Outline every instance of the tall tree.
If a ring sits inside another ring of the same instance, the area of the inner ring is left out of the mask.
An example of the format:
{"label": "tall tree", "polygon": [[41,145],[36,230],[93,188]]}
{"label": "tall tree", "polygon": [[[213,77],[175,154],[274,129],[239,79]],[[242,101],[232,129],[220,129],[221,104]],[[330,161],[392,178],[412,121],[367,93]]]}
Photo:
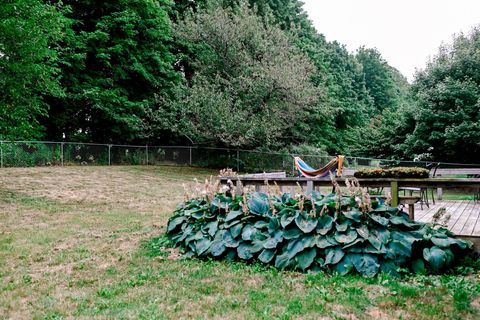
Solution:
{"label": "tall tree", "polygon": [[357,51],[356,58],[362,66],[363,71],[365,75],[365,84],[369,94],[372,97],[376,113],[380,112],[388,108],[394,110],[405,100],[406,91],[402,89],[407,86],[407,80],[388,64],[377,49],[368,48],[364,47],[360,47]]}
{"label": "tall tree", "polygon": [[192,67],[194,73],[184,74],[187,82],[180,89],[180,97],[176,109],[184,113],[186,121],[184,128],[198,141],[206,141],[234,146],[255,147],[271,147],[283,144],[283,134],[298,120],[302,118],[305,108],[316,101],[316,90],[310,81],[314,67],[306,56],[292,44],[288,36],[278,27],[266,23],[243,3],[235,9],[214,6],[200,11],[177,25],[176,34],[179,41],[189,44],[189,51],[184,57]]}
{"label": "tall tree", "polygon": [[168,0],[110,0],[101,2],[89,0],[62,1],[70,8],[66,15],[73,20],[72,32],[63,45],[68,49],[61,56],[63,78],[62,83],[66,91],[66,97],[61,99],[50,99],[51,111],[45,120],[50,138],[59,140],[64,133],[67,140],[85,140],[106,142],[110,141],[119,142],[133,141],[143,138],[143,119],[147,111],[155,106],[155,95],[167,95],[178,77],[173,68],[174,57],[170,51],[171,33],[168,12],[172,2]]}
{"label": "tall tree", "polygon": [[46,114],[49,107],[44,103],[43,95],[62,96],[63,92],[59,83],[58,52],[58,41],[62,39],[68,23],[55,6],[43,3],[36,0],[23,0],[19,1],[1,1],[0,7],[0,139],[11,139],[15,140],[28,139],[37,139],[43,137],[43,129],[38,120],[39,116]]}
{"label": "tall tree", "polygon": [[434,59],[428,63],[426,69],[416,74],[413,86],[413,93],[417,103],[416,124],[414,132],[406,137],[405,147],[411,155],[418,157],[429,157],[436,160],[462,162],[472,162],[477,163],[480,156],[480,72],[480,27],[476,27],[467,35],[461,34],[454,37],[452,45],[443,45]]}

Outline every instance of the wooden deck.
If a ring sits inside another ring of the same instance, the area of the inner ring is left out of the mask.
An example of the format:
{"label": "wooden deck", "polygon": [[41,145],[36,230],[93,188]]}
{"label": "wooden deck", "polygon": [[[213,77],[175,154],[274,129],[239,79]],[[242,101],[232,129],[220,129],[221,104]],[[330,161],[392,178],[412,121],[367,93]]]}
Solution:
{"label": "wooden deck", "polygon": [[432,222],[432,216],[441,208],[445,208],[446,212],[440,221],[441,223],[446,215],[450,214],[450,218],[447,225],[448,229],[460,236],[475,237],[480,237],[480,201],[466,200],[446,201],[436,201],[435,205],[430,204],[430,209],[423,204],[423,211],[419,202],[415,204],[415,220],[425,222]]}

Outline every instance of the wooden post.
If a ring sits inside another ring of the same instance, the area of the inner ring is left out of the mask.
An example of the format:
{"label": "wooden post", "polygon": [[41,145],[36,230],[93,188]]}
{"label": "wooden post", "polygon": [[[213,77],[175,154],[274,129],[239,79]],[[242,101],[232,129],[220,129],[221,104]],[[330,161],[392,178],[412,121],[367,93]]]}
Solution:
{"label": "wooden post", "polygon": [[408,205],[409,218],[413,221],[414,219],[414,204],[411,203],[409,204]]}
{"label": "wooden post", "polygon": [[394,207],[398,207],[399,203],[398,185],[398,181],[394,181],[396,180],[392,181],[391,182],[391,193],[392,199],[391,206]]}
{"label": "wooden post", "polygon": [[236,183],[236,194],[238,195],[242,195],[243,193],[243,186],[240,180],[237,180]]}
{"label": "wooden post", "polygon": [[313,187],[314,185],[312,180],[308,180],[307,183],[307,192],[311,192],[313,191]]}
{"label": "wooden post", "polygon": [[437,198],[438,200],[442,200],[443,196],[443,189],[441,188],[437,188]]}

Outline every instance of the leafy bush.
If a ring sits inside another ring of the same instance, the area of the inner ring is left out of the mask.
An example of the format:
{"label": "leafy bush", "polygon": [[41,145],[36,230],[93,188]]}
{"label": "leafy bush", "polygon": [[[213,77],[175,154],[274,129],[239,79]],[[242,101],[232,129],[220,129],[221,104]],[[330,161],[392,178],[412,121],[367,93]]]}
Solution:
{"label": "leafy bush", "polygon": [[424,168],[416,167],[394,167],[396,168],[381,169],[383,168],[367,169],[362,169],[355,172],[354,175],[357,178],[429,178],[429,170]]}
{"label": "leafy bush", "polygon": [[273,264],[276,268],[319,271],[324,268],[344,275],[354,271],[370,278],[380,272],[398,275],[400,269],[408,269],[417,273],[431,272],[436,273],[442,272],[454,265],[455,260],[471,248],[471,243],[455,238],[451,232],[437,225],[409,221],[408,215],[377,200],[369,201],[368,195],[353,194],[346,196],[333,194],[324,196],[317,192],[306,195],[293,196],[289,194],[273,195],[257,192],[242,196],[232,195],[227,192],[192,198],[179,206],[168,222],[167,235],[189,257],[210,257],[229,260],[238,259],[249,261],[258,260],[266,264]]}

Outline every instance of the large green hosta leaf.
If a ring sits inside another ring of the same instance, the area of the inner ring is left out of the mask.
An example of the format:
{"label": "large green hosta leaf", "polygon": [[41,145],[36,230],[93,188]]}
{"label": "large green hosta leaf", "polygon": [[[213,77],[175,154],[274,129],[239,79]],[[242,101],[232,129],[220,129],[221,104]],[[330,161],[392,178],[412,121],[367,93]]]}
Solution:
{"label": "large green hosta leaf", "polygon": [[256,228],[254,226],[250,225],[246,225],[243,229],[242,234],[242,239],[246,241],[250,241],[252,240],[254,235],[258,232]]}
{"label": "large green hosta leaf", "polygon": [[386,218],[375,214],[371,214],[373,215],[370,215],[370,218],[377,223],[383,226],[387,226],[389,224],[389,220]]}
{"label": "large green hosta leaf", "polygon": [[282,269],[284,269],[288,267],[291,263],[291,261],[289,257],[289,253],[287,252],[284,253],[276,256],[275,263],[275,267]]}
{"label": "large green hosta leaf", "polygon": [[299,215],[295,218],[295,222],[298,227],[301,231],[305,233],[309,233],[313,231],[316,227],[318,223],[318,220],[311,219],[307,219],[302,216],[303,215]]}
{"label": "large green hosta leaf", "polygon": [[184,216],[179,216],[170,220],[167,227],[167,233],[171,233],[173,231],[184,222],[188,219]]}
{"label": "large green hosta leaf", "polygon": [[259,260],[264,263],[270,263],[274,257],[276,252],[277,251],[273,250],[264,249],[260,254],[258,257]]}
{"label": "large green hosta leaf", "polygon": [[225,232],[222,238],[226,247],[231,248],[235,248],[239,246],[240,242],[240,240],[239,239],[235,239],[229,231]]}
{"label": "large green hosta leaf", "polygon": [[252,245],[248,244],[240,244],[237,249],[237,253],[239,258],[246,260],[253,258],[252,247]]}
{"label": "large green hosta leaf", "polygon": [[314,248],[310,248],[297,255],[295,259],[296,259],[298,268],[305,270],[313,263],[314,259],[316,256],[316,249]]}
{"label": "large green hosta leaf", "polygon": [[361,220],[362,214],[360,211],[356,210],[352,210],[350,211],[346,211],[342,212],[344,216],[351,220],[355,221],[356,222],[360,222]]}
{"label": "large green hosta leaf", "polygon": [[352,242],[356,239],[358,235],[356,231],[352,229],[351,229],[346,232],[347,233],[342,233],[336,232],[335,235],[335,240],[338,242],[343,244],[347,244]]}
{"label": "large green hosta leaf", "polygon": [[447,263],[449,259],[449,257],[445,251],[440,248],[436,246],[434,246],[430,248],[425,248],[423,251],[423,255],[424,259],[428,262],[431,267],[435,272],[439,272]]}
{"label": "large green hosta leaf", "polygon": [[298,238],[302,233],[302,231],[295,226],[290,226],[290,227],[284,230],[283,233],[283,238],[288,240]]}
{"label": "large green hosta leaf", "polygon": [[195,248],[197,255],[201,255],[203,254],[209,249],[212,242],[211,240],[204,238],[202,239],[197,241],[195,245]]}
{"label": "large green hosta leaf", "polygon": [[230,230],[231,234],[233,238],[237,238],[242,232],[243,225],[242,222],[231,227]]}
{"label": "large green hosta leaf", "polygon": [[225,222],[228,222],[236,219],[242,216],[243,214],[244,213],[240,210],[233,210],[235,211],[230,211],[227,216],[225,220]]}
{"label": "large green hosta leaf", "polygon": [[251,195],[251,196],[247,203],[249,209],[251,213],[259,215],[265,215],[269,212],[270,208],[270,207],[267,194],[256,192]]}
{"label": "large green hosta leaf", "polygon": [[336,264],[342,259],[345,254],[345,252],[339,247],[334,247],[336,248],[332,248],[326,249],[325,265],[330,264]]}
{"label": "large green hosta leaf", "polygon": [[224,241],[219,240],[215,240],[211,243],[210,248],[210,250],[212,254],[212,256],[216,257],[220,256],[225,252],[226,248],[226,247],[223,242]]}
{"label": "large green hosta leaf", "polygon": [[347,274],[354,268],[353,263],[353,259],[356,255],[349,253],[344,256],[338,263],[333,266],[333,270],[341,275],[345,275]]}
{"label": "large green hosta leaf", "polygon": [[322,235],[326,235],[332,228],[333,226],[334,220],[331,216],[325,215],[318,220],[317,228],[317,232]]}
{"label": "large green hosta leaf", "polygon": [[302,239],[292,239],[294,240],[290,240],[287,246],[287,250],[289,259],[291,259],[297,255],[297,253],[302,251],[305,247],[305,241]]}
{"label": "large green hosta leaf", "polygon": [[352,260],[354,266],[357,271],[361,274],[367,277],[371,277],[375,276],[378,272],[380,266],[378,263],[378,259],[375,255],[367,254],[355,254],[355,255]]}

